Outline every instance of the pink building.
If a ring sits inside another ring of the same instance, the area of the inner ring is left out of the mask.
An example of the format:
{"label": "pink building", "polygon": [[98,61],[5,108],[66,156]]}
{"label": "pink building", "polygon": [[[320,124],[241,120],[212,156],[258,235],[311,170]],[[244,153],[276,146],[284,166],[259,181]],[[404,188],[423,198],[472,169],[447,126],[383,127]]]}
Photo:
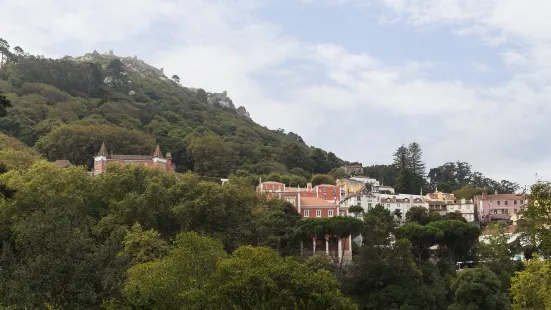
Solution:
{"label": "pink building", "polygon": [[[280,198],[292,203],[300,215],[302,219],[315,218],[328,218],[336,216],[347,216],[347,210],[339,207],[340,196],[341,192],[339,187],[332,185],[319,185],[314,187],[309,183],[306,188],[292,187],[287,187],[285,184],[277,182],[261,182],[257,187],[257,191],[263,193],[270,198]],[[352,257],[351,247],[352,249],[351,238],[346,239],[344,242],[340,242],[336,245],[331,245],[325,240],[317,240],[314,238],[311,244],[305,245],[304,253],[307,255],[318,253],[324,253],[337,257],[340,261],[342,254],[342,247],[344,247],[344,256],[341,258],[345,261],[351,261]]]}
{"label": "pink building", "polygon": [[117,164],[124,165],[130,164],[149,167],[154,167],[169,172],[175,171],[175,167],[171,161],[171,152],[166,152],[166,159],[163,155],[158,144],[155,151],[152,155],[109,155],[105,144],[103,143],[98,153],[94,158],[94,167],[92,171],[92,175],[98,175],[104,172],[109,165]]}
{"label": "pink building", "polygon": [[520,212],[522,206],[527,203],[526,197],[521,194],[495,194],[491,195],[485,194],[475,196],[475,207],[478,212],[480,221],[485,222],[495,220],[510,220],[512,215]]}

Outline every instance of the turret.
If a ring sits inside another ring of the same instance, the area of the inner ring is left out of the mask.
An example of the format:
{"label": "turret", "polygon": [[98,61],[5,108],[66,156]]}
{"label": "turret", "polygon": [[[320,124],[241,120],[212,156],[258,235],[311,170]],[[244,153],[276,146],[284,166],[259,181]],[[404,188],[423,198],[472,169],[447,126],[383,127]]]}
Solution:
{"label": "turret", "polygon": [[162,151],[161,153],[160,147],[161,146],[157,145],[156,149],[153,155],[153,158],[163,158]]}
{"label": "turret", "polygon": [[94,158],[94,169],[93,174],[99,174],[103,173],[106,169],[107,164],[108,152],[105,143],[103,142],[101,147],[98,153]]}

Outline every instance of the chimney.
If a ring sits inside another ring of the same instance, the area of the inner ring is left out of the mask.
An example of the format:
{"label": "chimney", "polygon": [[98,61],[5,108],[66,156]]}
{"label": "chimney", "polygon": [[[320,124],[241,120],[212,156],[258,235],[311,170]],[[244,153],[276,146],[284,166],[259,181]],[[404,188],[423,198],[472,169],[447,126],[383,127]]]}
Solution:
{"label": "chimney", "polygon": [[311,191],[312,189],[312,183],[307,183],[307,191]]}
{"label": "chimney", "polygon": [[487,200],[488,197],[487,196],[488,194],[487,193],[483,193],[482,196],[482,200]]}
{"label": "chimney", "polygon": [[498,195],[498,190],[495,190],[495,195]]}

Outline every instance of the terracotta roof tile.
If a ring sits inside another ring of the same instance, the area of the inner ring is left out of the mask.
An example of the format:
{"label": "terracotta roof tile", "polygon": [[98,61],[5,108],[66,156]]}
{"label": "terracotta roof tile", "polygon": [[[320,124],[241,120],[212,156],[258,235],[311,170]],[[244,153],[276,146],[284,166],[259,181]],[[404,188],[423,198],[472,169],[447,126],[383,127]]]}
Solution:
{"label": "terracotta roof tile", "polygon": [[307,207],[312,206],[317,206],[321,207],[324,206],[337,206],[337,204],[324,200],[320,198],[301,198],[300,200],[301,206]]}

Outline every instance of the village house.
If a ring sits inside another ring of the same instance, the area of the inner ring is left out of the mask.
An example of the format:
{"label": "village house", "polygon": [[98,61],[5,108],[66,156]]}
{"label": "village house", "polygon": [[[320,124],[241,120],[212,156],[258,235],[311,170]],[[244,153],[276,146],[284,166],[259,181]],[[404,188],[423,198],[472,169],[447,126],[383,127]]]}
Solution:
{"label": "village house", "polygon": [[124,165],[134,165],[157,168],[167,172],[175,172],[175,165],[171,161],[172,159],[170,151],[166,153],[166,159],[163,155],[158,144],[155,151],[152,155],[109,155],[105,143],[103,143],[98,153],[94,158],[94,165],[91,175],[98,175],[104,173],[108,166],[115,164]]}
{"label": "village house", "polygon": [[[288,187],[284,184],[279,182],[263,182],[260,180],[259,184],[256,188],[257,192],[265,194],[269,198],[278,198],[286,200],[294,206],[302,219],[315,218],[330,218],[336,216],[347,216],[347,210],[338,206],[341,199],[341,192],[339,187],[334,185],[324,184],[313,186],[309,182],[305,188],[295,187]],[[339,261],[351,261],[352,257],[351,246],[352,241],[350,237],[344,241],[339,241],[337,245],[331,244],[326,240],[317,240],[313,238],[312,243],[304,248],[304,255],[312,255],[316,253],[324,253],[337,257]],[[344,257],[342,252],[344,246]]]}
{"label": "village house", "polygon": [[484,194],[475,196],[474,201],[475,207],[479,214],[480,221],[485,222],[503,220],[511,220],[512,215],[517,214],[521,209],[523,205],[527,203],[526,197],[522,194],[500,194],[496,193],[492,195]]}

